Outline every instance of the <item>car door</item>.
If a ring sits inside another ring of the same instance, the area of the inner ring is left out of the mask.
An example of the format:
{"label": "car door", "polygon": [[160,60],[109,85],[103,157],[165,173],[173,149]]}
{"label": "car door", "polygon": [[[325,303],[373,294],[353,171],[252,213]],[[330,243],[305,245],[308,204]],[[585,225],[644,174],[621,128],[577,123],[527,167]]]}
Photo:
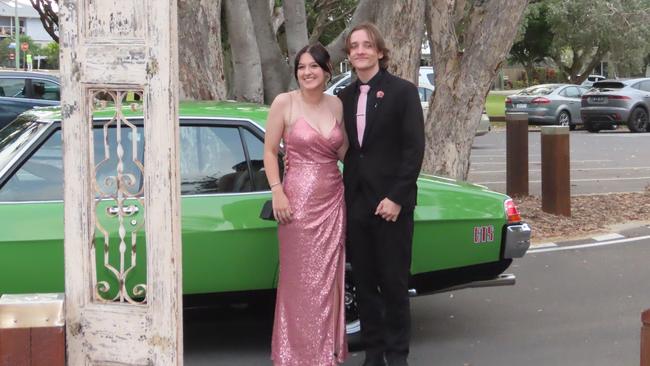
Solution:
{"label": "car door", "polygon": [[[0,242],[0,293],[62,292],[64,280],[63,264],[63,171],[61,130],[58,124],[52,124],[46,133],[42,134],[19,159],[0,188],[0,231],[2,235]],[[107,297],[111,297],[119,285],[110,269],[120,267],[120,258],[115,255],[120,249],[120,237],[130,247],[132,234],[138,239],[138,243],[144,243],[144,239],[138,231],[143,221],[142,205],[139,199],[142,195],[142,175],[135,161],[142,161],[142,144],[138,144],[134,155],[131,143],[122,151],[123,173],[129,183],[121,195],[125,209],[129,214],[124,221],[125,236],[120,235],[116,212],[117,202],[109,198],[110,194],[116,191],[115,170],[118,161],[116,151],[116,128],[106,128],[106,136],[101,126],[96,125],[94,130],[96,173],[96,225],[95,240],[99,283],[106,283]],[[145,276],[144,245],[140,245],[136,256],[131,257],[129,249],[127,256],[127,269],[132,258],[138,262],[136,268],[127,279],[127,286],[132,291],[136,283],[141,283]],[[140,136],[142,132],[128,131],[125,134],[129,141]],[[110,245],[110,255],[105,258],[104,245]]]}
{"label": "car door", "polygon": [[571,116],[571,120],[575,123],[580,121],[581,94],[580,89],[576,86],[567,86],[561,93],[562,96],[566,98],[565,102],[569,109],[569,112]]}
{"label": "car door", "polygon": [[[181,165],[183,264],[184,293],[207,293],[274,288],[278,263],[276,223],[259,219],[259,211],[270,194],[263,167],[263,136],[261,131],[248,122],[203,121],[181,125]],[[0,293],[63,292],[63,181],[61,129],[55,125],[32,144],[33,151],[25,152],[0,189]],[[117,135],[115,126],[104,129],[102,124],[96,124],[94,129],[96,176],[95,190],[97,195],[95,242],[99,287],[105,290],[105,298],[111,298],[119,285],[113,274],[115,268],[134,265],[127,278],[126,287],[135,298],[136,285],[146,281],[146,256],[142,226],[146,212],[142,204],[143,184],[140,162],[144,161],[142,128],[134,126],[122,133],[121,168],[126,183],[120,196],[125,216],[119,217],[116,197]],[[132,237],[137,244],[136,255],[131,254]],[[123,264],[118,253],[124,249],[126,253]]]}
{"label": "car door", "polygon": [[182,151],[181,158],[181,175],[183,246],[184,290],[185,294],[266,289],[273,288],[278,264],[278,248],[275,222],[260,220],[259,214],[264,202],[270,198],[270,191],[263,168],[263,136],[260,130],[247,121],[194,120],[182,122],[180,130]]}

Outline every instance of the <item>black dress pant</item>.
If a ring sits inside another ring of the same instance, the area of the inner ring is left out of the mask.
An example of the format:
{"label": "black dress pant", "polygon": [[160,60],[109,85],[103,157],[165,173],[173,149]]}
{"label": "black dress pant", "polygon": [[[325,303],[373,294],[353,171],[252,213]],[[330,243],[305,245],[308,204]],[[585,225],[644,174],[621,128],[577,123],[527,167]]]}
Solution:
{"label": "black dress pant", "polygon": [[396,222],[388,222],[380,217],[368,212],[367,208],[357,207],[353,204],[348,207],[348,243],[347,250],[352,268],[352,274],[356,287],[362,339],[366,346],[366,356],[370,357],[385,354],[388,359],[406,359],[409,351],[410,331],[410,307],[408,291],[408,284],[411,260],[413,229],[413,210],[401,212]]}

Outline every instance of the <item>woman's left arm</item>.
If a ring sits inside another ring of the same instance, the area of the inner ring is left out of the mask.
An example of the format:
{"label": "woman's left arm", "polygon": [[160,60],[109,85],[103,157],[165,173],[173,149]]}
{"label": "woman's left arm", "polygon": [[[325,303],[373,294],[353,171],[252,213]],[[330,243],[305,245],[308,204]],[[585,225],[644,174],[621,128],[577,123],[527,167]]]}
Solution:
{"label": "woman's left arm", "polygon": [[343,161],[349,146],[349,142],[343,118],[343,108],[341,100],[337,97],[332,97],[333,101],[333,114],[336,118],[337,121],[340,125],[343,137],[343,143],[337,151],[337,155],[339,160]]}

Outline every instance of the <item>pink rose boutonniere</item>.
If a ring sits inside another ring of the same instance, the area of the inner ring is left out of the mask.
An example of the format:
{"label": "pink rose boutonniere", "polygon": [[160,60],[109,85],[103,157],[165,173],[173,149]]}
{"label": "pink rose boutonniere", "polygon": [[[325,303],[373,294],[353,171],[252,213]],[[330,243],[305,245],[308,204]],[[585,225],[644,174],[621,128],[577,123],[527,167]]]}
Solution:
{"label": "pink rose boutonniere", "polygon": [[380,91],[377,91],[376,96],[377,99],[375,104],[374,107],[375,108],[377,108],[378,105],[381,100],[384,96],[384,92],[382,90],[378,90]]}

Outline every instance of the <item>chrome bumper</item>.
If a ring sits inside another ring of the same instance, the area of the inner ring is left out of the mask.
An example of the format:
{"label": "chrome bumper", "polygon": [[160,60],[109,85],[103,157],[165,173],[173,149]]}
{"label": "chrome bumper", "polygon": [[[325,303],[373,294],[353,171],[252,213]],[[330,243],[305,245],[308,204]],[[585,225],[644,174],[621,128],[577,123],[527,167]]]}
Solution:
{"label": "chrome bumper", "polygon": [[524,223],[512,225],[506,227],[505,238],[504,258],[516,258],[523,257],[530,246],[531,230],[528,224]]}

